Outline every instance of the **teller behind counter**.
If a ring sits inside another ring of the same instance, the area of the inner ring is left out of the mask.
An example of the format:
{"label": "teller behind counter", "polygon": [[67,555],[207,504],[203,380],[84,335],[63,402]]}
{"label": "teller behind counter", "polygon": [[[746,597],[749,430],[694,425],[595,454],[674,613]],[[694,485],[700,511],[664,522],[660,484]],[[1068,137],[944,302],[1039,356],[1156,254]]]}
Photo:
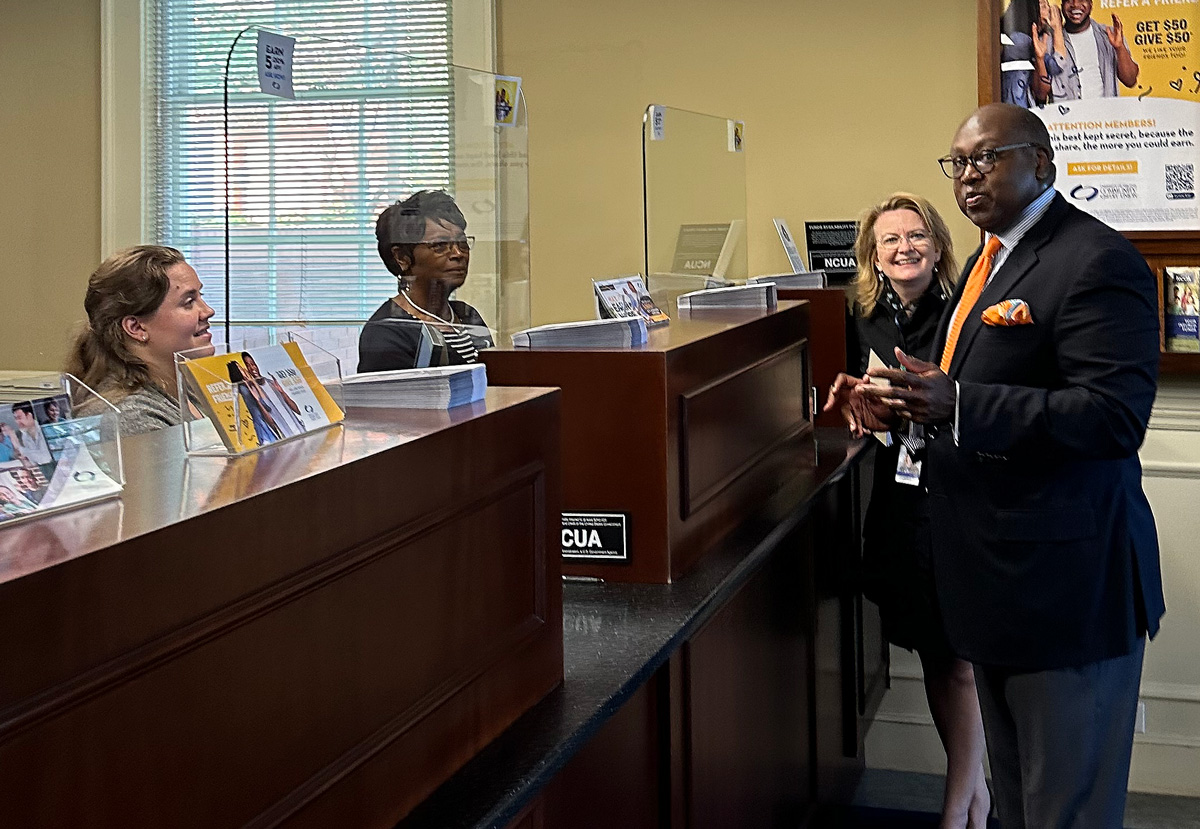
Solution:
{"label": "teller behind counter", "polygon": [[[212,338],[208,324],[215,311],[203,300],[201,279],[176,248],[144,244],[119,251],[104,261],[89,278],[84,304],[89,324],[76,340],[65,370],[114,404],[120,412],[121,435],[129,436],[181,424],[181,411],[176,395],[174,352],[206,348],[212,354]],[[100,414],[99,407],[92,411],[85,400],[76,411],[77,415]]]}
{"label": "teller behind counter", "polygon": [[385,208],[379,216],[375,227],[379,254],[388,270],[397,278],[398,293],[383,303],[365,324],[359,338],[359,372],[367,372],[473,363],[477,361],[479,349],[493,346],[487,324],[476,309],[464,302],[450,299],[452,293],[466,282],[473,238],[466,235],[467,221],[453,199],[446,192],[425,190]]}

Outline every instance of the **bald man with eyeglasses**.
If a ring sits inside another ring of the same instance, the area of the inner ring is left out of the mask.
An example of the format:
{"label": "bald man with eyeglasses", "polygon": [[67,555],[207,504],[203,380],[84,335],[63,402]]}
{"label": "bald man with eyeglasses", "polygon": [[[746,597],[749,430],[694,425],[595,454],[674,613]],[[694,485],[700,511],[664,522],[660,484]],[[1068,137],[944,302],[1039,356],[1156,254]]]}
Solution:
{"label": "bald man with eyeglasses", "polygon": [[941,320],[932,363],[898,355],[905,370],[873,369],[867,373],[891,381],[891,388],[858,383],[840,395],[857,395],[859,425],[875,428],[908,419],[932,426],[921,483],[929,492],[937,591],[952,648],[974,664],[997,805],[1004,829],[1065,827],[1121,829],[1145,639],[1156,634],[1164,608],[1155,524],[1141,484],[1139,452],[1156,392],[1159,340],[1156,284],[1144,260],[1123,236],[1070,204],[1054,191],[1053,151],[1045,127],[1035,114],[1010,104],[983,106],[962,124],[941,166],[953,181],[957,204],[986,235]]}

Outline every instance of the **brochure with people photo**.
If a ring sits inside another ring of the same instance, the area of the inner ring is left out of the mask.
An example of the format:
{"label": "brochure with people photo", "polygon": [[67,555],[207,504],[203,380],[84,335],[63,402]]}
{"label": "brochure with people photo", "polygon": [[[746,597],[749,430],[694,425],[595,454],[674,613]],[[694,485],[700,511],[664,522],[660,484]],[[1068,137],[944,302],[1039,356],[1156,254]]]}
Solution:
{"label": "brochure with people photo", "polygon": [[300,345],[293,342],[245,351],[182,360],[179,364],[188,395],[214,424],[218,434],[228,450],[238,453],[254,449],[319,429],[342,420],[343,412],[318,379],[301,352]]}
{"label": "brochure with people photo", "polygon": [[72,419],[70,400],[66,394],[0,405],[0,521],[106,497],[121,491],[121,485],[96,463],[87,447],[101,441],[100,416]]}
{"label": "brochure with people photo", "polygon": [[641,275],[630,275],[607,280],[593,280],[600,319],[643,318],[648,326],[652,327],[669,323],[669,316],[659,308],[649,294]]}

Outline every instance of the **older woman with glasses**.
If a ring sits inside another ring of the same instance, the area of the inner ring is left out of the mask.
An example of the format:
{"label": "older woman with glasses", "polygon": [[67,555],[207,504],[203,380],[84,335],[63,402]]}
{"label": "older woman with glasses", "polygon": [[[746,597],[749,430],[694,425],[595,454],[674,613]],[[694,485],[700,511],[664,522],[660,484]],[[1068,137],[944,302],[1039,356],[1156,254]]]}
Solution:
{"label": "older woman with glasses", "polygon": [[[925,447],[921,427],[909,426],[889,436],[890,445],[877,453],[872,494],[864,528],[863,593],[880,607],[884,636],[890,643],[917,652],[923,667],[926,696],[948,759],[941,827],[983,827],[991,805],[983,770],[984,737],[971,664],[954,656],[946,637],[934,590],[926,494],[920,480]],[[862,435],[864,424],[852,408],[854,396],[847,393],[865,373],[873,353],[885,364],[898,369],[895,347],[929,360],[935,334],[958,273],[946,222],[925,198],[898,192],[863,213],[855,246],[859,272],[854,288],[855,321],[848,361],[855,378],[844,375],[831,393],[825,409],[841,408],[856,435]]]}
{"label": "older woman with glasses", "polygon": [[485,322],[473,306],[449,298],[466,280],[473,237],[465,235],[467,221],[451,197],[446,192],[425,190],[383,209],[375,225],[379,256],[398,282],[398,293],[382,304],[366,323],[360,335],[358,371],[363,372],[471,363],[478,359],[478,350],[493,345]]}

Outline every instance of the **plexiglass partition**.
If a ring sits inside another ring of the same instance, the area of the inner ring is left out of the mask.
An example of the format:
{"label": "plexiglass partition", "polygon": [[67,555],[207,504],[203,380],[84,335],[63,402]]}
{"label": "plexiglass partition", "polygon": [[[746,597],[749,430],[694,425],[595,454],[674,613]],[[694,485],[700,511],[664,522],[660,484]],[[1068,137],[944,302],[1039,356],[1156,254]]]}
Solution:
{"label": "plexiglass partition", "polygon": [[213,193],[225,195],[208,210],[181,212],[161,238],[182,248],[206,284],[206,295],[217,310],[214,332],[228,319],[227,340],[283,342],[288,331],[306,327],[305,336],[341,359],[350,374],[358,362],[358,335],[364,323],[398,293],[397,280],[381,260],[374,229],[382,209],[421,190],[444,190],[453,198],[467,223],[457,249],[462,265],[469,255],[469,269],[452,296],[478,313],[445,315],[450,326],[466,322],[489,333],[488,340],[529,325],[527,126],[525,100],[515,79],[352,42],[297,35],[288,61],[294,98],[278,97],[260,90],[260,29],[243,30],[229,50],[225,100],[210,103],[224,110],[223,133],[200,137],[212,151],[177,174],[213,180]]}
{"label": "plexiglass partition", "polygon": [[739,121],[657,105],[648,107],[643,120],[643,155],[645,243],[645,264],[650,292],[660,307],[673,308],[676,295],[747,278],[746,211],[746,185],[743,124]]}

